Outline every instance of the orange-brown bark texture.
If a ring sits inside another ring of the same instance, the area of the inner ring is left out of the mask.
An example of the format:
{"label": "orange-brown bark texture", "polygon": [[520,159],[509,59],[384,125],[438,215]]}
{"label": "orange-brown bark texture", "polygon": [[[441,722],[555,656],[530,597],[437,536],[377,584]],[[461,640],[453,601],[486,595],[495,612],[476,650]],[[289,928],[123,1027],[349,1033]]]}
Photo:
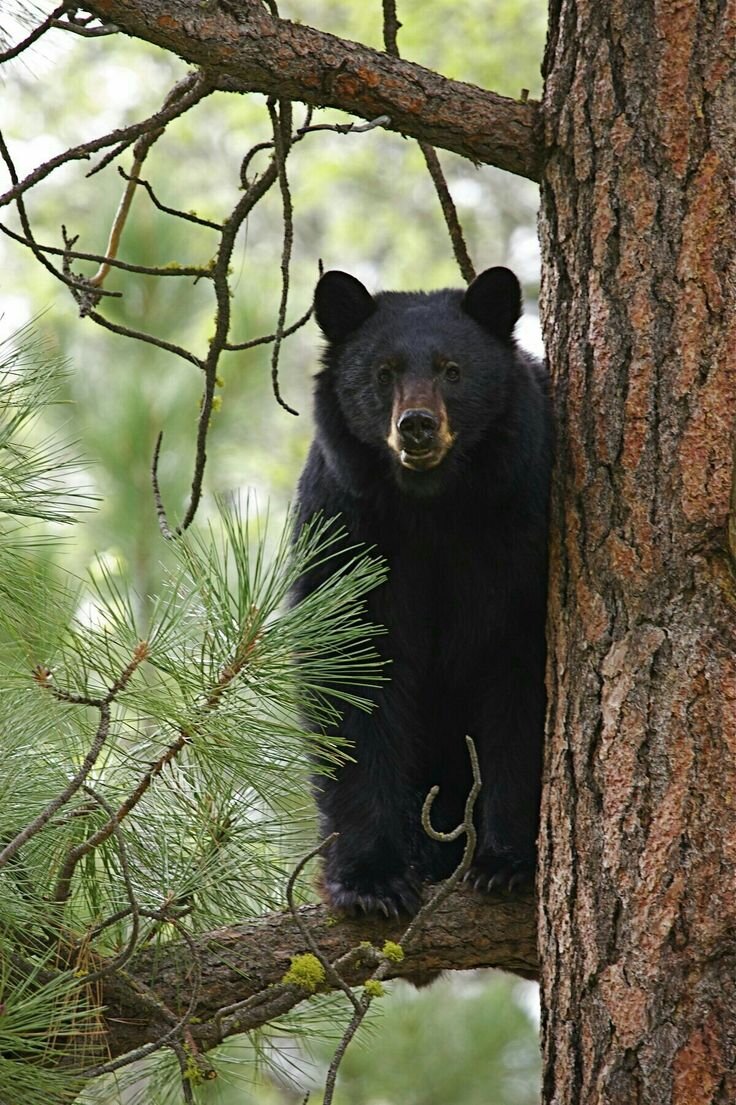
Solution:
{"label": "orange-brown bark texture", "polygon": [[549,668],[550,697],[540,862],[540,950],[543,966],[544,1102],[548,1105],[734,1105],[736,1101],[736,584],[732,517],[736,383],[736,3],[732,0],[551,0],[543,109],[546,164],[542,189],[543,313],[558,413],[559,435],[553,510]]}

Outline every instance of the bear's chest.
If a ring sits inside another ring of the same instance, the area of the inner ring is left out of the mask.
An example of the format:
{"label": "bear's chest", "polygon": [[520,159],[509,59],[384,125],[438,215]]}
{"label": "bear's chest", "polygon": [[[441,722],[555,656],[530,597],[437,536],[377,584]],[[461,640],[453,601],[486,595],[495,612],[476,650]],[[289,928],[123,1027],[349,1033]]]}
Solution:
{"label": "bear's chest", "polygon": [[384,551],[389,567],[388,580],[371,597],[371,616],[388,629],[387,650],[389,654],[411,657],[413,663],[434,664],[439,656],[452,667],[454,657],[479,654],[504,638],[513,620],[517,600],[513,552],[500,535],[487,534],[481,527],[459,526],[445,530],[435,526],[403,528],[399,539]]}

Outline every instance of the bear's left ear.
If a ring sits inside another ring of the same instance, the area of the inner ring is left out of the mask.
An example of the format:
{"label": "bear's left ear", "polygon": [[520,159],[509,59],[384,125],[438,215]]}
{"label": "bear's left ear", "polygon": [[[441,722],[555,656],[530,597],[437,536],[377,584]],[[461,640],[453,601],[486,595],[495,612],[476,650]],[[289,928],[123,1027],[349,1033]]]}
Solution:
{"label": "bear's left ear", "polygon": [[322,331],[329,341],[336,342],[342,341],[372,315],[376,308],[375,301],[363,284],[350,274],[337,270],[333,270],[325,273],[320,279],[315,289],[314,306],[316,320]]}
{"label": "bear's left ear", "polygon": [[504,340],[509,339],[522,312],[522,294],[518,279],[508,268],[498,266],[487,269],[475,278],[468,288],[462,301],[462,307],[471,317],[493,335]]}

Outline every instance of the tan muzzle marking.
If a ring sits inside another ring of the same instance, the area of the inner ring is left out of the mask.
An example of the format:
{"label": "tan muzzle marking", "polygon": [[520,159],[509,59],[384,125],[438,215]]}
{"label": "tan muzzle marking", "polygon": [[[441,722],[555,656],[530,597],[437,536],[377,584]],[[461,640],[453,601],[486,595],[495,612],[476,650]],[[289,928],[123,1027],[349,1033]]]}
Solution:
{"label": "tan muzzle marking", "polygon": [[[409,386],[402,386],[403,382],[398,380],[391,415],[390,429],[386,440],[389,447],[397,456],[402,466],[415,471],[427,470],[436,467],[445,457],[455,441],[456,435],[450,429],[447,411],[442,394],[432,381],[409,382]],[[438,426],[433,443],[426,451],[411,453],[406,451],[402,444],[398,424],[403,414],[411,409],[428,411],[438,420]]]}

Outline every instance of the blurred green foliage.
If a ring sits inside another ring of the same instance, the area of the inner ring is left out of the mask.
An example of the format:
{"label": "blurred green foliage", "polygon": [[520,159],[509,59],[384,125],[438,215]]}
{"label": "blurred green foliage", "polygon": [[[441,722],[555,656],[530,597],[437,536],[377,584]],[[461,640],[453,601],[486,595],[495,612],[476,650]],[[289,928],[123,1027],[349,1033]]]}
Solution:
{"label": "blurred green foliage", "polygon": [[[165,431],[159,479],[172,523],[186,510],[201,384],[196,368],[162,351],[109,333],[77,315],[71,296],[27,252],[3,239],[0,243],[0,330],[13,330],[40,313],[39,328],[55,354],[69,363],[59,406],[44,412],[39,435],[58,430],[77,441],[86,466],[70,486],[97,497],[98,505],[54,552],[59,562],[81,576],[100,553],[110,572],[135,592],[144,618],[165,582],[164,555],[151,495],[150,466],[156,434]],[[288,162],[296,219],[288,322],[308,307],[319,263],[352,271],[371,287],[428,288],[461,283],[438,204],[416,143],[376,129],[364,135],[310,134],[292,150]],[[538,1069],[533,1020],[519,1001],[519,983],[500,976],[482,982],[448,979],[417,995],[403,987],[381,1001],[366,1045],[349,1049],[342,1074],[342,1105],[525,1105],[535,1100]],[[22,173],[67,146],[154,111],[186,68],[178,58],[124,37],[79,40],[58,32],[6,69],[1,125]],[[312,322],[284,343],[281,362],[281,393],[302,413],[295,419],[275,404],[270,389],[269,346],[223,356],[220,410],[214,416],[209,442],[206,492],[198,521],[216,520],[214,495],[231,500],[252,488],[277,518],[284,515],[310,436],[310,381],[318,363],[319,337]],[[545,6],[530,0],[404,0],[399,5],[401,56],[514,98],[525,88],[539,97]],[[270,137],[264,98],[214,95],[168,128],[143,167],[162,202],[216,221],[225,217],[239,196],[239,163],[252,144]],[[533,184],[440,152],[476,267],[508,263],[523,279],[531,316],[539,279],[534,221],[538,196]],[[198,1100],[225,1104],[299,1102],[310,1085],[313,1105],[333,1044],[317,1042],[310,1058],[296,1025],[255,1042],[263,1061],[262,1081],[248,1087],[240,1074],[252,1075],[253,1044],[224,1048],[219,1080],[198,1090]],[[176,277],[157,279],[117,271],[105,285],[124,296],[101,304],[108,317],[204,353],[211,330],[213,299],[209,284]],[[61,225],[79,236],[78,249],[102,253],[123,186],[114,165],[87,179],[92,162],[74,163],[50,177],[27,198],[38,240],[61,246]],[[274,330],[280,289],[281,203],[275,188],[252,214],[235,251],[233,269],[234,342]],[[143,264],[207,264],[216,243],[212,231],[166,217],[139,191],[124,235],[121,258]],[[381,5],[342,0],[292,0],[281,5],[282,15],[381,48]],[[179,1101],[155,1079],[125,1090],[120,1100]],[[48,550],[28,570],[52,588]],[[335,1020],[334,1002],[315,1014],[312,1036]],[[339,112],[324,111],[314,121],[345,122]],[[95,265],[79,263],[77,269],[91,276]],[[265,168],[267,154],[259,154],[253,168]],[[117,1101],[112,1086],[100,1100]]]}

